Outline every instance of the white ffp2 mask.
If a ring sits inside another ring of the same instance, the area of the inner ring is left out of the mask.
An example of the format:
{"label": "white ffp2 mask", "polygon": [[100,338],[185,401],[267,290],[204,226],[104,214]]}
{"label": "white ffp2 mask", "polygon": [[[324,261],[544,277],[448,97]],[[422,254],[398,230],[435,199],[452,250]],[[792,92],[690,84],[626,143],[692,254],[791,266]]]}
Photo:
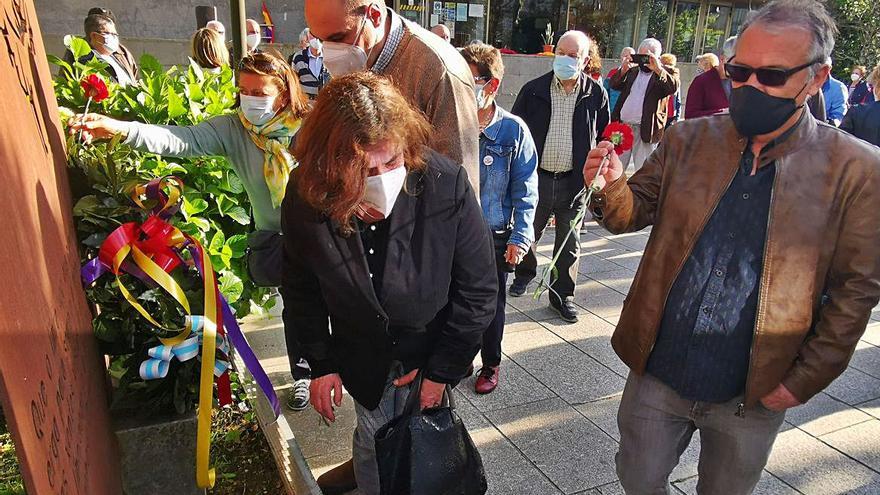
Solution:
{"label": "white ffp2 mask", "polygon": [[402,190],[407,176],[407,168],[402,165],[393,170],[379,175],[367,177],[365,187],[365,194],[364,201],[369,203],[379,211],[385,219],[390,215],[397,198]]}
{"label": "white ffp2 mask", "polygon": [[256,126],[263,125],[274,117],[275,113],[274,107],[276,96],[254,96],[240,95],[240,109],[245,118],[252,124]]}

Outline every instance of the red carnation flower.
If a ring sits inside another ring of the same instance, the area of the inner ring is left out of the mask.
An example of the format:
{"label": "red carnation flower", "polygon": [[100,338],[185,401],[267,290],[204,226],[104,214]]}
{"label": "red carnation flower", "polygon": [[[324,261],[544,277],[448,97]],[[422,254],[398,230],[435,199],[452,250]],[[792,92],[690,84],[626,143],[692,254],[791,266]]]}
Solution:
{"label": "red carnation flower", "polygon": [[614,122],[607,125],[603,133],[602,138],[607,141],[611,142],[615,146],[614,150],[617,155],[621,155],[631,149],[634,143],[634,136],[632,130],[629,126],[619,122]]}
{"label": "red carnation flower", "polygon": [[100,102],[109,96],[109,92],[106,83],[101,77],[96,74],[90,74],[81,81],[81,86],[87,97],[97,102]]}

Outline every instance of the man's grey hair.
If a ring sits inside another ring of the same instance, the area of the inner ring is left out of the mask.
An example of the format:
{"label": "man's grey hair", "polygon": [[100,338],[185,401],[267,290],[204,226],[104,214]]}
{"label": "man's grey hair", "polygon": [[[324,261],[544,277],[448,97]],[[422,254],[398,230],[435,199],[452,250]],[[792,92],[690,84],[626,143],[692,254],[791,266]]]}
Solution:
{"label": "man's grey hair", "polygon": [[562,34],[558,40],[557,45],[561,43],[563,39],[572,38],[576,41],[579,47],[578,52],[579,58],[582,58],[588,55],[590,47],[592,42],[589,36],[583,32],[578,30],[569,30]]}
{"label": "man's grey hair", "polygon": [[640,43],[639,47],[639,51],[646,49],[658,57],[662,54],[662,45],[660,41],[654,38],[646,38]]}
{"label": "man's grey hair", "polygon": [[620,54],[622,57],[625,53],[634,54],[636,51],[633,47],[627,46],[621,50]]}
{"label": "man's grey hair", "polygon": [[736,52],[736,48],[737,36],[731,36],[725,41],[722,47],[722,55],[727,62],[732,58],[733,58]]}
{"label": "man's grey hair", "polygon": [[835,37],[839,32],[835,22],[828,13],[825,7],[818,0],[774,0],[760,9],[753,12],[749,15],[740,30],[740,36],[751,26],[758,25],[767,30],[774,33],[780,33],[793,28],[806,30],[811,33],[813,40],[808,61],[816,63],[810,67],[811,74],[815,74],[816,68],[824,64],[826,59],[831,56],[835,46]]}
{"label": "man's grey hair", "polygon": [[307,26],[305,29],[303,29],[299,35],[299,39],[300,43],[308,41],[309,37],[310,30]]}

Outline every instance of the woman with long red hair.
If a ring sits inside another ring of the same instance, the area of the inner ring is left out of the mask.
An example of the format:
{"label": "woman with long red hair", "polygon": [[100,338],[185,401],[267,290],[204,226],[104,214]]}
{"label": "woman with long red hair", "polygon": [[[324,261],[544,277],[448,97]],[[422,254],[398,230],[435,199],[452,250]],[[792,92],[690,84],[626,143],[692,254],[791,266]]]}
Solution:
{"label": "woman with long red hair", "polygon": [[464,168],[426,147],[434,132],[423,115],[411,107],[387,79],[366,71],[336,79],[322,90],[299,135],[295,155],[301,164],[282,204],[282,229],[286,233],[282,292],[285,304],[284,324],[288,343],[301,348],[312,369],[311,404],[326,420],[335,421],[334,406],[341,406],[343,385],[355,400],[357,423],[353,445],[354,471],[359,491],[366,495],[380,493],[374,439],[375,431],[403,411],[410,385],[419,375],[422,379],[419,399],[422,409],[440,404],[446,385],[454,385],[465,376],[481,344],[482,334],[495,315],[497,281],[491,237]]}

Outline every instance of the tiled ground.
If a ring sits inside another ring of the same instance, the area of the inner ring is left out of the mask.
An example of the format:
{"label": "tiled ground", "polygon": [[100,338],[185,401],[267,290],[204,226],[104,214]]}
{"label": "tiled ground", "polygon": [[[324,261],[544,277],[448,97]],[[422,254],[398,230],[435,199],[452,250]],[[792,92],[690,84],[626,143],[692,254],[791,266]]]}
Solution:
{"label": "tiled ground", "polygon": [[[611,349],[609,340],[648,237],[648,232],[612,236],[592,223],[581,237],[583,249],[576,302],[583,310],[578,324],[566,324],[547,308],[546,294],[539,301],[529,297],[509,298],[500,387],[487,397],[473,394],[471,380],[457,387],[459,410],[483,456],[492,495],[622,494],[613,463],[619,437],[615,417],[627,371]],[[880,310],[876,313],[847,370],[835,383],[805,406],[790,410],[756,494],[880,494]],[[338,422],[329,428],[312,410],[286,415],[316,475],[349,458],[353,413],[351,401],[346,397]],[[279,320],[251,321],[248,335],[281,391],[290,386],[282,332]],[[699,439],[695,437],[672,476],[674,489],[685,494],[695,493]],[[552,245],[552,229],[541,243],[539,250],[547,263]]]}

